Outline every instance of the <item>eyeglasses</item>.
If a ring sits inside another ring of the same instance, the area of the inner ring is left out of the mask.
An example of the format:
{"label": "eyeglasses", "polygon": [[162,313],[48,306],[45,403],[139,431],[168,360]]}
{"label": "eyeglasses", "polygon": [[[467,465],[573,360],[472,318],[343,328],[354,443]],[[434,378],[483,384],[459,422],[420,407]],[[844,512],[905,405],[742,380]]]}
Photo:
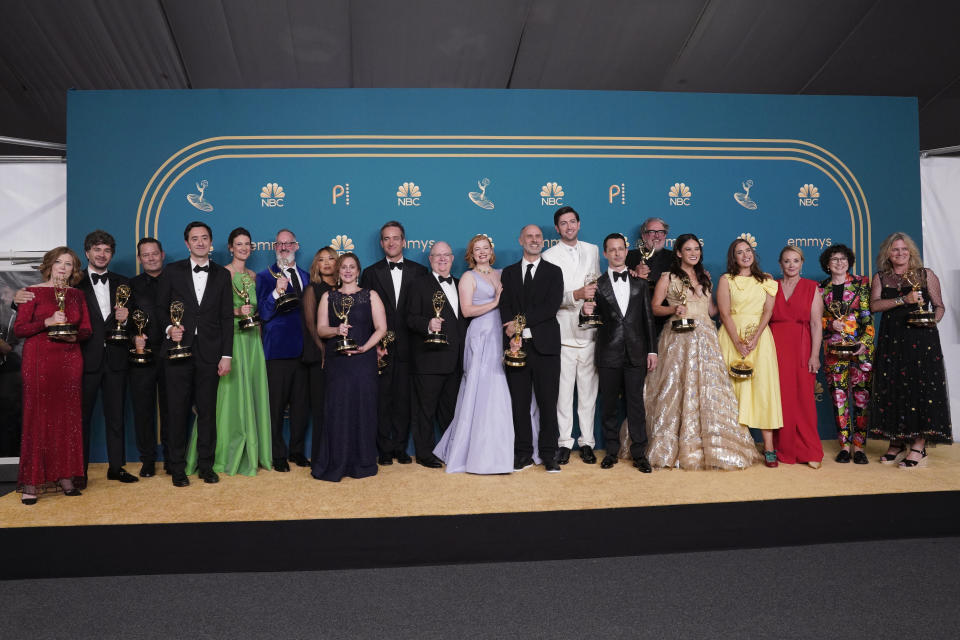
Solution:
{"label": "eyeglasses", "polygon": [[835,263],[846,262],[848,261],[846,257],[840,256],[834,256],[836,257],[831,257],[829,261],[831,263]]}
{"label": "eyeglasses", "polygon": [[643,232],[644,235],[656,235],[665,236],[667,232],[665,231],[667,230],[656,230],[648,229]]}
{"label": "eyeglasses", "polygon": [[295,241],[291,241],[289,242],[278,242],[277,241],[276,246],[281,247],[290,247],[297,246],[299,242]]}

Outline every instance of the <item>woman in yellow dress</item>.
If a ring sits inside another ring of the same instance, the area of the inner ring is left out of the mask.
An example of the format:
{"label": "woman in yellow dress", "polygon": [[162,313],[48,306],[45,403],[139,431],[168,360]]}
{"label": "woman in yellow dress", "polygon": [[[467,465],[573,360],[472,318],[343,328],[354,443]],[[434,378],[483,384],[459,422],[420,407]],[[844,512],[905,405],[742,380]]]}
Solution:
{"label": "woman in yellow dress", "polygon": [[765,466],[778,467],[772,432],[783,427],[778,364],[774,339],[768,325],[772,314],[778,287],[777,281],[760,269],[754,250],[746,240],[737,239],[730,245],[727,255],[727,272],[720,278],[717,288],[717,305],[725,331],[720,332],[720,347],[727,365],[744,358],[754,367],[751,378],[734,378],[734,388],[739,404],[739,422],[745,426],[761,430],[763,440]]}

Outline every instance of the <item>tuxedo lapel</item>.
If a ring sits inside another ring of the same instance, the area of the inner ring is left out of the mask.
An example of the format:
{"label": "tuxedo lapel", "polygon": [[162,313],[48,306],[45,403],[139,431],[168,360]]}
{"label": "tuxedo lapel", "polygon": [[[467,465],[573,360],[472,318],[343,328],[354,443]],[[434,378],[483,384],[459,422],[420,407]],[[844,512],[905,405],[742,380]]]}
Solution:
{"label": "tuxedo lapel", "polygon": [[[375,269],[375,275],[380,281],[382,290],[391,294],[385,297],[390,298],[386,301],[392,313],[396,313],[398,306],[398,298],[395,293],[392,278],[390,272],[389,262],[385,258]],[[401,284],[401,291],[403,291],[403,278]]]}
{"label": "tuxedo lapel", "polygon": [[605,300],[617,316],[622,320],[623,316],[616,298],[610,278],[608,273],[604,273],[598,281],[598,290],[603,296]]}
{"label": "tuxedo lapel", "polygon": [[640,292],[640,283],[638,279],[628,276],[628,279],[630,294],[628,302],[627,315],[635,312],[635,306],[642,303]]}

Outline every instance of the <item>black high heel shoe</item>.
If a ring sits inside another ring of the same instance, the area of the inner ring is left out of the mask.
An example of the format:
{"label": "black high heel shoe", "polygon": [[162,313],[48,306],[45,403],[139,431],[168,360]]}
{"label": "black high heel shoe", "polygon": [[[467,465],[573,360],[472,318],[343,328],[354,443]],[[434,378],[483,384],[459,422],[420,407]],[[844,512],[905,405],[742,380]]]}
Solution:
{"label": "black high heel shoe", "polygon": [[899,464],[898,469],[909,469],[928,466],[928,461],[927,454],[925,447],[921,450],[911,448],[910,451],[922,454],[920,460],[911,460],[907,458],[903,459]]}
{"label": "black high heel shoe", "polygon": [[27,498],[21,497],[21,503],[25,505],[34,505],[37,503],[38,499],[37,497]]}

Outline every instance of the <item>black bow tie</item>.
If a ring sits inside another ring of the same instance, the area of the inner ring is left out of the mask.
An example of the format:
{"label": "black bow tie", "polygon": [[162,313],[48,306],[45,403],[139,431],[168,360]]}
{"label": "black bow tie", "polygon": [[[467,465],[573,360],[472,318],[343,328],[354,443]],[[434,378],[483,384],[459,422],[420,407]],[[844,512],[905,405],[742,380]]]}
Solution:
{"label": "black bow tie", "polygon": [[438,279],[441,284],[445,282],[452,285],[453,283],[453,277],[451,276],[446,277],[440,276],[438,276]]}
{"label": "black bow tie", "polygon": [[403,262],[399,262],[389,262],[390,268],[391,269],[395,269],[402,270],[403,266]]}
{"label": "black bow tie", "polygon": [[614,282],[615,282],[621,279],[626,282],[627,280],[628,275],[628,271],[625,271],[621,272],[614,272],[613,274]]}
{"label": "black bow tie", "polygon": [[98,284],[101,282],[108,283],[108,278],[107,274],[99,274],[91,272],[90,276],[92,281],[94,285]]}
{"label": "black bow tie", "polygon": [[196,265],[194,266],[193,270],[196,274],[202,271],[205,272],[209,272],[209,264],[204,266]]}

